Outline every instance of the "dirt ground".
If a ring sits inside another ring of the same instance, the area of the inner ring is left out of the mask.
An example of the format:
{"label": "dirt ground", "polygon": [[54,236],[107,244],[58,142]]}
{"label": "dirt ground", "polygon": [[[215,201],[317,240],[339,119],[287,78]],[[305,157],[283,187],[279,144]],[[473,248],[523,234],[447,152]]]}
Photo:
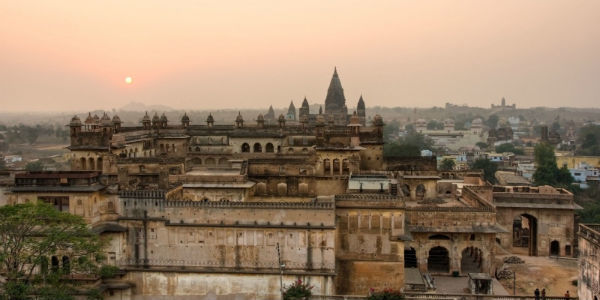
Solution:
{"label": "dirt ground", "polygon": [[[503,264],[510,270],[516,271],[516,291],[517,295],[528,296],[532,296],[536,288],[542,289],[545,288],[547,296],[563,296],[568,289],[571,296],[577,296],[577,287],[571,283],[577,279],[578,271],[577,260],[570,258],[535,257],[520,255],[516,255],[526,262],[523,264]],[[512,296],[513,286],[513,279],[508,280],[499,280],[505,288]],[[507,256],[497,256],[498,267],[503,265],[502,260]]]}

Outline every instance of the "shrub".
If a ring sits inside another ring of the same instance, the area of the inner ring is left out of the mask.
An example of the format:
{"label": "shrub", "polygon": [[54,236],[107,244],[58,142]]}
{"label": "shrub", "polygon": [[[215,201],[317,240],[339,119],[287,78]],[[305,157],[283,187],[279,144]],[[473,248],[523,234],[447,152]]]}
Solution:
{"label": "shrub", "polygon": [[110,265],[103,265],[100,269],[99,273],[101,278],[104,279],[112,278],[116,276],[120,269],[118,267]]}
{"label": "shrub", "polygon": [[370,290],[370,293],[366,300],[403,300],[405,299],[401,291],[400,290],[396,290],[389,288],[387,288],[382,291],[378,291],[378,292],[373,289]]}
{"label": "shrub", "polygon": [[314,287],[306,283],[304,283],[299,279],[296,281],[291,285],[286,287],[284,293],[284,300],[291,300],[302,299],[310,297],[312,294],[311,290]]}

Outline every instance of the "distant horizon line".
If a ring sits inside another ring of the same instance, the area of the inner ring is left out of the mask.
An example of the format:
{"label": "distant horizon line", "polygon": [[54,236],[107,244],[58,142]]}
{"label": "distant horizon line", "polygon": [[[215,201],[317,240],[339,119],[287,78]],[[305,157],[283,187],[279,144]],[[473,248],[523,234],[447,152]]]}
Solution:
{"label": "distant horizon line", "polygon": [[[63,113],[71,113],[96,112],[100,111],[107,112],[113,111],[138,112],[154,112],[185,111],[241,111],[245,110],[260,111],[268,111],[269,107],[261,108],[207,108],[203,109],[185,108],[174,108],[170,107],[166,109],[147,108],[149,109],[134,110],[119,108],[101,109],[103,108],[89,109],[47,110],[4,110],[1,114],[35,113],[38,114]],[[506,110],[521,110],[542,108],[547,109],[579,109],[577,110],[587,109],[600,110],[600,107],[589,107],[584,106],[580,107],[576,106],[562,106],[558,107],[546,106],[531,106],[529,107],[522,107],[510,108]],[[443,106],[431,106],[427,107],[409,106],[389,106],[376,105],[372,106],[367,106],[366,109],[395,109],[399,108],[404,109],[420,109],[425,110],[437,108],[446,109],[445,105]],[[455,108],[468,108],[490,110],[500,109],[501,108],[496,108],[476,106],[461,105],[449,103],[455,105]],[[279,110],[287,110],[288,106],[275,107],[274,105],[272,109]],[[323,106],[323,104],[309,104],[309,106]],[[356,106],[348,107],[349,112],[353,108]],[[157,105],[148,105],[151,106],[162,106],[159,104]]]}

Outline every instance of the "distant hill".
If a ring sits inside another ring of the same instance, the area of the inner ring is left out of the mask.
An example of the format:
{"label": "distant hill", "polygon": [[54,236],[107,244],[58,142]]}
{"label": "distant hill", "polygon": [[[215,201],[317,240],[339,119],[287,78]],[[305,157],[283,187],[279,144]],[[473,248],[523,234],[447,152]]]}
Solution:
{"label": "distant hill", "polygon": [[143,103],[139,102],[131,102],[119,108],[122,111],[169,111],[174,110],[173,108],[163,105],[147,105]]}

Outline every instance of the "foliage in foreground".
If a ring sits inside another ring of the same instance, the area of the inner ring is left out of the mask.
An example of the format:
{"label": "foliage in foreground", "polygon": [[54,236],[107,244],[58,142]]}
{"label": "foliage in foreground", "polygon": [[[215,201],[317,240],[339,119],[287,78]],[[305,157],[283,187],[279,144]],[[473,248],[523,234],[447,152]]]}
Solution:
{"label": "foliage in foreground", "polygon": [[291,285],[286,287],[284,293],[284,299],[287,300],[291,300],[302,299],[310,297],[312,294],[311,290],[314,287],[306,283],[304,283],[299,279],[296,281]]}
{"label": "foliage in foreground", "polygon": [[556,159],[553,147],[546,143],[539,143],[535,148],[534,152],[536,168],[533,178],[534,183],[538,186],[545,185],[549,185],[555,187],[570,188],[574,180],[569,171],[565,166],[559,169],[557,165]]}
{"label": "foliage in foreground", "polygon": [[4,283],[0,283],[0,291],[10,299],[27,299],[28,295],[35,294],[42,299],[71,299],[76,287],[72,278],[83,276],[96,278],[99,270],[99,264],[102,259],[101,252],[103,243],[98,236],[90,231],[81,217],[57,210],[50,204],[39,202],[0,206],[0,239],[3,243],[0,247],[0,268],[6,279]]}
{"label": "foliage in foreground", "polygon": [[496,182],[495,174],[498,168],[497,164],[485,158],[480,158],[473,162],[473,163],[470,168],[476,170],[483,170],[485,180],[493,184]]}
{"label": "foliage in foreground", "polygon": [[368,298],[367,296],[367,300],[403,300],[405,299],[401,291],[388,288],[381,291],[376,291],[373,289],[371,289]]}

